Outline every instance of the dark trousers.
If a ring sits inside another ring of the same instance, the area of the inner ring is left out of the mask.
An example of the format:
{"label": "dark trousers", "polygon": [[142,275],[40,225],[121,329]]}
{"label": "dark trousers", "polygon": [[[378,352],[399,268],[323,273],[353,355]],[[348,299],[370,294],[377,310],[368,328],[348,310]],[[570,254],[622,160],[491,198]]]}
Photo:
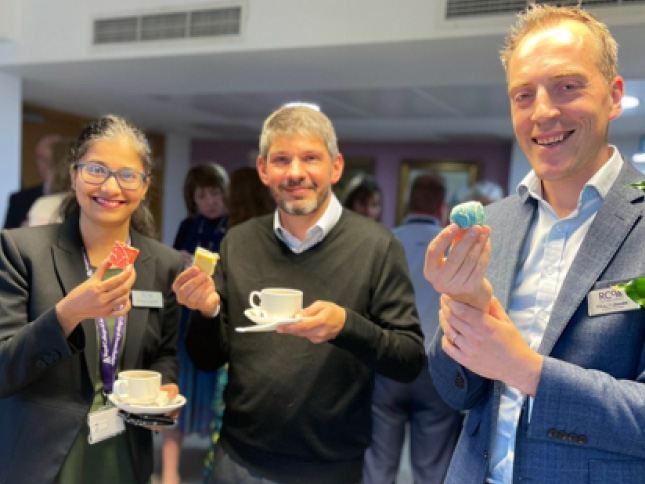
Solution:
{"label": "dark trousers", "polygon": [[426,366],[415,381],[409,384],[400,383],[376,374],[372,406],[372,443],[365,455],[363,478],[365,484],[394,484],[398,471],[401,453],[404,442],[406,423],[410,425],[410,444],[411,464],[415,484],[439,484],[443,483],[462,425],[462,415],[444,402],[438,393]]}

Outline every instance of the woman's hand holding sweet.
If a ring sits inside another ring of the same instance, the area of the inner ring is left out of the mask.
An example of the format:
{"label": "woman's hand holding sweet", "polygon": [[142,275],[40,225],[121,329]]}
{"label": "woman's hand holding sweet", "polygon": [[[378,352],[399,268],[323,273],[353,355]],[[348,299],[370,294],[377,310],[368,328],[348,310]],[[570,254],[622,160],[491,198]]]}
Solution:
{"label": "woman's hand holding sweet", "polygon": [[111,266],[109,259],[105,259],[99,266],[92,276],[74,289],[56,305],[56,313],[66,336],[69,336],[79,323],[86,319],[91,319],[120,316],[125,315],[131,309],[130,296],[131,289],[136,279],[136,274],[132,265],[128,265],[123,272],[107,280],[103,280],[104,275]]}

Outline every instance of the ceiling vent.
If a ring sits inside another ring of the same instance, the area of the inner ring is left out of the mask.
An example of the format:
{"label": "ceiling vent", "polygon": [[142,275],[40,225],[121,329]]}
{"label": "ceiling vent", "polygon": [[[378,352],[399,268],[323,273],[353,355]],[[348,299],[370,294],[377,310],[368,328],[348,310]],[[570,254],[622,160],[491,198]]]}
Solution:
{"label": "ceiling vent", "polygon": [[140,42],[170,41],[181,39],[222,37],[239,36],[241,32],[242,6],[238,5],[229,7],[158,13],[135,16],[128,16],[98,19],[94,21],[93,45],[101,45]]}
{"label": "ceiling vent", "polygon": [[[446,0],[446,18],[451,19],[463,17],[493,14],[516,13],[525,9],[532,2],[529,0]],[[616,7],[624,5],[628,5],[645,4],[645,0],[582,0],[582,6],[586,8],[597,6],[611,6]],[[567,6],[574,6],[578,4],[580,0],[541,0],[540,3]]]}

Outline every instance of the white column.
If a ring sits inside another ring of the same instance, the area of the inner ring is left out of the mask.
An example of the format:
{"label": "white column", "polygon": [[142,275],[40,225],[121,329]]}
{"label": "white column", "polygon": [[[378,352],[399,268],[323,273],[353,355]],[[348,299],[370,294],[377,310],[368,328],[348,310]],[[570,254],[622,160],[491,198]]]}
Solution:
{"label": "white column", "polygon": [[180,223],[186,216],[186,210],[183,198],[183,185],[185,177],[190,167],[190,138],[181,135],[167,134],[165,141],[165,151],[166,157],[165,161],[163,195],[162,215],[163,219],[162,230],[162,242],[168,245],[172,245]]}
{"label": "white column", "polygon": [[21,170],[21,146],[22,124],[22,83],[20,78],[0,73],[0,163],[2,167],[2,176],[0,176],[0,228],[4,222],[8,201],[10,193],[20,188]]}

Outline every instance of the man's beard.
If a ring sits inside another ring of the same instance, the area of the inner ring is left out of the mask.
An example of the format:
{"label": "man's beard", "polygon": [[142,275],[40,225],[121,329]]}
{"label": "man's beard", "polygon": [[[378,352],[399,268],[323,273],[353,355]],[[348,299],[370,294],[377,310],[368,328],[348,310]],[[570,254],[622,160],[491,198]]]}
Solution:
{"label": "man's beard", "polygon": [[[309,215],[317,211],[326,201],[329,196],[329,191],[324,191],[320,192],[316,192],[316,198],[308,203],[301,200],[290,201],[284,200],[278,194],[274,193],[274,199],[278,200],[279,207],[285,212],[290,215]],[[315,184],[314,186],[314,190],[318,188]],[[281,191],[279,187],[277,191]]]}

